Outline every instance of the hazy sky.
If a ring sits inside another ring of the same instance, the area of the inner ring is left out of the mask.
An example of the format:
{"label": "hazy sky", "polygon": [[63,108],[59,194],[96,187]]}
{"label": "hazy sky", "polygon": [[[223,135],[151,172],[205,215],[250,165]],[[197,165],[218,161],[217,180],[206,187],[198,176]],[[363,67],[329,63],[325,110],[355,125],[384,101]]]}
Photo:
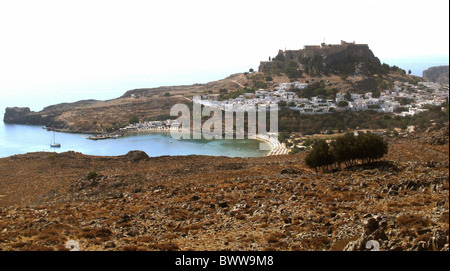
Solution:
{"label": "hazy sky", "polygon": [[216,74],[227,74],[246,71],[250,68],[257,69],[260,61],[276,55],[278,49],[299,49],[308,44],[320,44],[324,39],[328,43],[338,43],[342,40],[367,43],[379,59],[408,58],[438,56],[448,59],[449,47],[449,0],[417,1],[413,0],[351,1],[347,0],[297,1],[278,0],[274,1],[195,1],[146,1],[48,0],[31,1],[13,0],[0,0],[0,93],[10,91],[34,91],[63,89],[113,91],[148,86],[166,82],[188,82],[188,78],[199,82]]}

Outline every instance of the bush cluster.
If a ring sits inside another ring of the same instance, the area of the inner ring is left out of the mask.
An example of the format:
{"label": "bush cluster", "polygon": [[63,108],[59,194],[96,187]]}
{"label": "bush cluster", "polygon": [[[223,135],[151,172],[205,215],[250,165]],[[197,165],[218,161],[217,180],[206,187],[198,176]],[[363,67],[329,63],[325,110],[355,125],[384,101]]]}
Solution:
{"label": "bush cluster", "polygon": [[317,171],[318,168],[330,168],[328,167],[341,168],[342,163],[343,164],[348,167],[357,164],[359,161],[363,163],[368,163],[381,158],[388,153],[388,148],[387,144],[382,137],[371,133],[362,133],[355,137],[353,133],[348,133],[343,136],[337,137],[335,141],[329,144],[324,140],[317,140],[313,146],[313,150],[308,155],[305,159],[305,162],[308,167],[313,168]]}
{"label": "bush cluster", "polygon": [[[297,111],[281,108],[279,112],[279,132],[301,132],[305,135],[317,134],[327,130],[343,130],[341,131],[360,129],[392,129],[396,128],[405,129],[411,125],[415,126],[415,131],[423,131],[432,126],[436,126],[437,129],[442,128],[449,119],[448,101],[440,106],[429,106],[427,111],[421,112],[412,116],[408,116],[404,117],[382,112],[377,112],[373,110],[349,112],[349,111],[318,115],[311,115],[301,114]],[[434,122],[429,121],[434,119]]]}

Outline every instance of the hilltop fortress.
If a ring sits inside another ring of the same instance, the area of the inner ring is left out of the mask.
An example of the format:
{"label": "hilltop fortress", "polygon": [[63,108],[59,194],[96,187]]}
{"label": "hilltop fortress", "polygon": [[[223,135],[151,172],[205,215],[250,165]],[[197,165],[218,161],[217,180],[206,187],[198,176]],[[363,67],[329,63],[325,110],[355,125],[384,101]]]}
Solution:
{"label": "hilltop fortress", "polygon": [[346,63],[350,60],[352,61],[357,60],[362,60],[378,64],[379,66],[380,61],[369,48],[368,44],[355,44],[355,42],[348,43],[342,40],[340,44],[327,44],[323,43],[320,45],[310,45],[304,46],[304,49],[296,50],[279,50],[278,55],[274,58],[267,61],[261,61],[259,68],[259,72],[269,71],[274,68],[283,69],[290,65],[294,65],[291,63],[298,63],[298,68],[303,69],[308,68],[308,66],[315,66],[321,68],[331,67],[332,65]]}

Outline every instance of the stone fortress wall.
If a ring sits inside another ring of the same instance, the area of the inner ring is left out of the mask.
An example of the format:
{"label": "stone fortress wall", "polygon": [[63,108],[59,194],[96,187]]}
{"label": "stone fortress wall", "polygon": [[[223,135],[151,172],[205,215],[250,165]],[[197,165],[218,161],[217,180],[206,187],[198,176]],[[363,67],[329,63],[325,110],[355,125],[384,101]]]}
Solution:
{"label": "stone fortress wall", "polygon": [[[283,66],[288,63],[292,60],[298,62],[301,57],[307,57],[312,59],[316,56],[320,56],[327,60],[327,62],[333,62],[338,61],[349,56],[353,56],[371,59],[375,60],[376,58],[372,52],[367,44],[357,44],[354,42],[350,42],[341,41],[341,44],[327,44],[323,43],[320,45],[306,45],[303,49],[297,50],[279,50],[278,55],[282,54],[284,58],[284,63],[282,63]],[[279,63],[281,61],[261,61],[258,71],[262,72],[263,71],[270,68],[278,62]]]}

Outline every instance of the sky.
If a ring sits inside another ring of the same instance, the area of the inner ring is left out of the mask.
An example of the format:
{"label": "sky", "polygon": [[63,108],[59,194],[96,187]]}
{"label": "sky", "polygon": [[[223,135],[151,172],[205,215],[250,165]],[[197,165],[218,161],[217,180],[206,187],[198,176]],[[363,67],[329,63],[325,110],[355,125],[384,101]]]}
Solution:
{"label": "sky", "polygon": [[337,44],[342,40],[368,44],[376,56],[389,64],[434,60],[438,63],[448,64],[449,52],[449,0],[399,0],[355,1],[351,0],[293,1],[284,0],[268,1],[234,1],[201,1],[197,0],[183,1],[167,0],[163,1],[65,0],[42,0],[38,1],[16,0],[0,0],[0,99],[12,99],[27,93],[31,97],[40,93],[63,95],[61,99],[72,93],[82,94],[87,97],[94,92],[117,96],[129,89],[170,85],[202,83],[223,78],[231,74],[258,68],[259,62],[275,56],[279,49],[301,49],[305,45],[325,43]]}

